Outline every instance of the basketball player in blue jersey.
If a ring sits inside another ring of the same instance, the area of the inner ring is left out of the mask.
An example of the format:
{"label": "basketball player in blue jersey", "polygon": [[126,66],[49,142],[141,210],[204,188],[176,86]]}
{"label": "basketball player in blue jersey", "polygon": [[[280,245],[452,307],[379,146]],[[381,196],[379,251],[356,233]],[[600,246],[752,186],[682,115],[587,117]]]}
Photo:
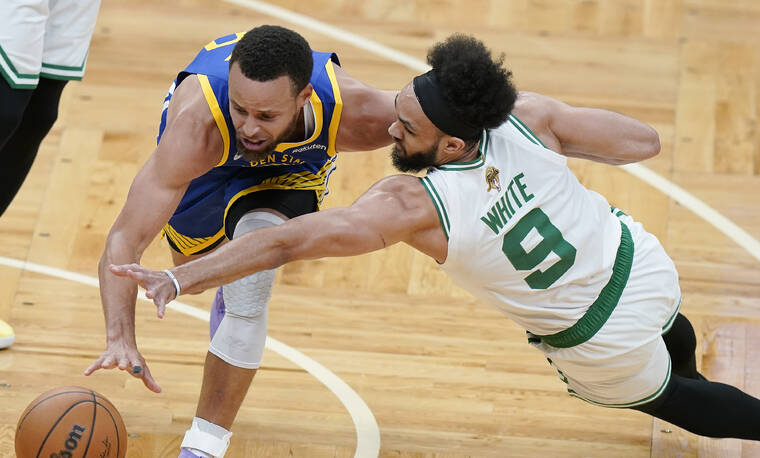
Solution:
{"label": "basketball player in blue jersey", "polygon": [[[179,73],[166,98],[160,125],[158,146],[133,181],[127,200],[108,237],[99,268],[102,301],[106,321],[107,349],[85,372],[118,367],[141,379],[151,391],[161,392],[135,343],[135,284],[110,273],[107,265],[138,262],[143,251],[162,228],[169,242],[176,265],[207,253],[227,240],[317,210],[327,190],[327,181],[335,165],[337,151],[371,150],[391,143],[387,127],[394,119],[394,93],[375,90],[349,77],[339,66],[336,54],[312,51],[305,39],[293,31],[277,26],[259,26],[244,34],[227,35],[207,44],[185,70]],[[229,442],[229,430],[262,358],[265,343],[267,310],[275,272],[270,269],[224,286],[215,299],[211,330],[212,337],[204,368],[204,376],[196,416],[181,445],[185,456],[222,456]]]}
{"label": "basketball player in blue jersey", "polygon": [[388,128],[396,144],[393,151],[394,164],[402,171],[428,170],[424,178],[401,174],[378,181],[351,206],[298,217],[280,226],[256,231],[228,244],[212,255],[166,271],[152,271],[136,265],[110,267],[113,272],[133,279],[145,287],[159,309],[181,292],[191,293],[299,259],[355,255],[377,250],[402,241],[435,259],[457,284],[498,309],[529,331],[528,341],[544,354],[570,394],[598,406],[637,409],[701,435],[760,440],[760,401],[733,386],[707,380],[696,370],[696,335],[688,319],[680,313],[681,297],[676,268],[657,239],[631,217],[609,205],[602,196],[581,186],[566,164],[566,155],[612,164],[634,163],[659,153],[658,133],[642,122],[607,110],[572,107],[546,96],[515,92],[509,73],[478,40],[456,35],[431,49],[427,59],[433,69],[401,89],[396,101],[397,120]]}

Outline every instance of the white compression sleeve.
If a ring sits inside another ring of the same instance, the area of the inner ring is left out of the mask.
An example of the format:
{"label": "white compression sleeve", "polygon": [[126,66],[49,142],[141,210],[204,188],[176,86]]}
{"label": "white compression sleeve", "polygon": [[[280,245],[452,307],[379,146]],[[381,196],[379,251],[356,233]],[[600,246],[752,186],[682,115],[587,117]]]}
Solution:
{"label": "white compression sleeve", "polygon": [[[273,269],[253,274],[223,286],[223,294],[226,312],[209,346],[209,351],[231,365],[249,369],[257,369],[260,365],[266,340],[267,310],[276,271]],[[233,235],[234,239],[254,230],[281,224],[285,219],[268,212],[252,212],[243,216],[237,224]]]}

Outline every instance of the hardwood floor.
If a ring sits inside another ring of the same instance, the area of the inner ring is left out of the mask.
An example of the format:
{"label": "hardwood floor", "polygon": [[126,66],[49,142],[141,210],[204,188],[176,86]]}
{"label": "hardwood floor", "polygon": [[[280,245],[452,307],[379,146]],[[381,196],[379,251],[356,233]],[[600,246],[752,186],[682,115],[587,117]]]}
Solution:
{"label": "hardwood floor", "polygon": [[[299,350],[331,370],[357,392],[378,420],[382,457],[541,456],[760,456],[760,446],[750,442],[702,439],[637,412],[597,408],[569,396],[545,359],[525,343],[524,331],[452,284],[432,261],[402,245],[354,258],[299,262],[280,269],[270,309],[269,335]],[[545,93],[575,105],[597,106],[632,115],[654,126],[661,135],[662,153],[643,164],[726,216],[757,240],[760,234],[760,131],[757,127],[760,94],[760,3],[750,0],[435,0],[354,2],[343,0],[277,0],[269,2],[424,60],[428,46],[454,32],[473,33],[497,52],[504,52],[519,89]],[[58,121],[44,142],[26,184],[0,221],[0,256],[94,277],[107,232],[123,204],[132,178],[153,149],[163,97],[174,76],[211,38],[266,22],[294,28],[307,37],[314,49],[337,51],[347,73],[383,90],[400,88],[419,72],[335,38],[326,27],[317,32],[229,2],[205,0],[110,0],[102,4],[84,81],[66,86]],[[104,347],[104,328],[97,287],[13,267],[0,261],[0,317],[15,326],[17,343],[0,354],[0,456],[13,456],[13,434],[18,415],[36,395],[56,385],[86,385],[107,396],[119,409],[129,430],[129,457],[176,456],[181,436],[193,417],[208,338],[206,323],[173,310],[160,322],[149,303],[140,301],[137,314],[138,343],[164,393],[153,395],[133,379],[110,370],[87,378],[80,374]],[[574,159],[570,165],[582,182],[634,216],[661,240],[679,269],[684,299],[683,310],[697,329],[699,365],[705,375],[760,396],[760,260],[675,200],[620,169]],[[305,370],[270,350],[237,419],[229,456],[353,457],[357,439],[353,420],[334,394]],[[347,205],[378,178],[393,173],[387,151],[341,154],[326,206]],[[156,240],[142,258],[146,265],[163,268],[171,263],[165,240]],[[214,293],[210,291],[183,301],[207,310]]]}

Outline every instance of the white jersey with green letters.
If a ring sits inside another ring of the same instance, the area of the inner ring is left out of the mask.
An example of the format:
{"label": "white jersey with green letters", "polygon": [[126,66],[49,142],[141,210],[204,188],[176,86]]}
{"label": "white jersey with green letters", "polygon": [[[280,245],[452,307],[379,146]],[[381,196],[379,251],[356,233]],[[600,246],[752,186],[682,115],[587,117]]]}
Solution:
{"label": "white jersey with green letters", "polygon": [[469,163],[450,163],[430,170],[421,180],[437,210],[448,244],[447,258],[441,266],[455,282],[485,302],[495,306],[528,331],[528,341],[544,353],[571,394],[595,404],[611,407],[629,407],[648,402],[661,393],[670,378],[670,359],[661,335],[670,328],[681,302],[676,269],[657,239],[629,216],[611,207],[602,196],[582,186],[566,165],[566,158],[549,150],[513,115],[505,124],[482,134],[479,158]]}
{"label": "white jersey with green letters", "polygon": [[508,122],[483,134],[479,159],[468,163],[450,163],[432,170],[422,180],[431,195],[441,218],[442,226],[448,238],[448,256],[442,267],[458,284],[483,300],[496,306],[529,331],[542,335],[555,333],[571,326],[583,315],[609,281],[621,237],[621,224],[601,195],[582,186],[566,165],[566,158],[549,150],[513,115]]}

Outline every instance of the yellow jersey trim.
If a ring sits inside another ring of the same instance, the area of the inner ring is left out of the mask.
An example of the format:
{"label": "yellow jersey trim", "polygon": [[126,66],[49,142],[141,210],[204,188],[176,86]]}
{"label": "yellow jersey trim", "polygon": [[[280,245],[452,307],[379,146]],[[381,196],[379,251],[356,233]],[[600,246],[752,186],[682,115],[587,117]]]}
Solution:
{"label": "yellow jersey trim", "polygon": [[328,147],[327,153],[329,156],[333,156],[338,153],[336,149],[337,133],[342,111],[342,100],[334,69],[334,65],[332,60],[328,60],[325,67],[331,83],[335,104],[329,128]]}
{"label": "yellow jersey trim", "polygon": [[197,74],[206,100],[223,140],[223,152],[221,160],[214,166],[216,167],[220,166],[226,162],[229,155],[230,141],[230,137],[226,121],[211,86],[207,75]]}
{"label": "yellow jersey trim", "polygon": [[310,172],[303,172],[289,173],[268,178],[262,183],[250,187],[240,191],[233,196],[227,204],[224,214],[224,221],[226,221],[228,212],[234,203],[242,197],[251,193],[260,191],[276,189],[281,190],[312,190],[317,193],[318,207],[321,200],[321,196],[325,189],[325,184],[324,175],[327,168],[323,167],[317,176]]}
{"label": "yellow jersey trim", "polygon": [[323,115],[322,102],[317,94],[316,90],[312,90],[310,98],[315,116],[315,128],[313,134],[309,139],[299,142],[281,143],[276,146],[275,151],[280,152],[284,152],[286,149],[298,147],[312,142],[316,140],[322,131],[323,123]]}
{"label": "yellow jersey trim", "polygon": [[180,249],[181,253],[187,256],[195,254],[212,245],[225,236],[224,227],[218,231],[215,235],[208,237],[193,238],[181,234],[174,229],[170,224],[166,224],[164,228],[164,235],[174,243],[176,247]]}
{"label": "yellow jersey trim", "polygon": [[237,43],[245,34],[245,32],[235,32],[235,38],[225,42],[217,44],[214,40],[205,45],[204,48],[207,51],[211,51],[218,48],[229,45]]}

